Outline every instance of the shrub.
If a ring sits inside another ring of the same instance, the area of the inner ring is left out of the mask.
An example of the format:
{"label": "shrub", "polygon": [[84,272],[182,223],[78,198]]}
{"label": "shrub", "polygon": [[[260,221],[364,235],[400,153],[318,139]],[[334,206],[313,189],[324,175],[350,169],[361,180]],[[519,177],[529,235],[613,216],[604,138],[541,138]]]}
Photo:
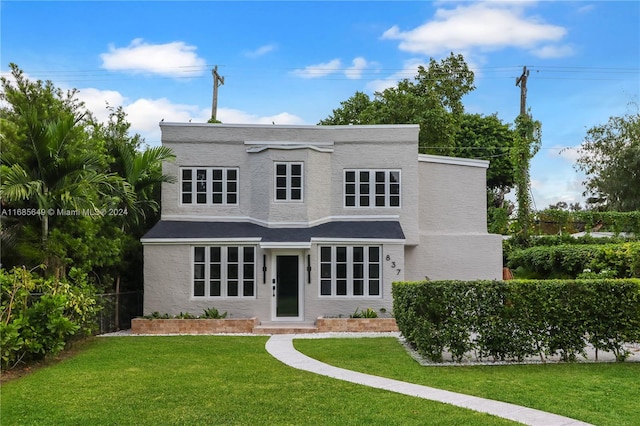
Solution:
{"label": "shrub", "polygon": [[559,355],[563,360],[570,361],[585,353],[588,342],[598,350],[612,351],[618,360],[623,360],[629,355],[622,344],[640,342],[640,279],[623,280],[574,280],[488,281],[433,281],[393,283],[394,311],[398,327],[407,340],[423,355],[435,361],[442,361],[444,351],[448,349],[455,361],[460,361],[467,352],[476,352],[479,358],[491,357],[495,360],[519,360],[536,355],[542,360],[548,355]]}
{"label": "shrub", "polygon": [[51,279],[37,278],[24,268],[13,268],[10,272],[0,269],[1,298],[0,303],[0,340],[2,368],[13,368],[19,363],[40,359],[49,354],[55,355],[61,351],[73,336],[91,333],[95,328],[95,317],[99,309],[93,296],[93,288],[81,280],[85,278],[74,270],[70,275],[77,281],[73,283]]}
{"label": "shrub", "polygon": [[350,315],[350,318],[378,318],[378,315],[376,311],[371,308],[367,308],[366,310],[362,310],[358,312],[359,308],[356,308],[356,309],[353,314]]}

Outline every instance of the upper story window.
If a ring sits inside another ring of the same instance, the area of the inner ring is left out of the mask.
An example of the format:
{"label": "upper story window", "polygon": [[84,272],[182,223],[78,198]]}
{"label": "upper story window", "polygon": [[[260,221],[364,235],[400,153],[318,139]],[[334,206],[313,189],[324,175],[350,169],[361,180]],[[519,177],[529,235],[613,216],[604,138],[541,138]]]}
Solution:
{"label": "upper story window", "polygon": [[400,207],[400,170],[379,170],[352,169],[344,171],[344,203],[345,207]]}
{"label": "upper story window", "polygon": [[303,163],[299,162],[277,162],[275,165],[275,201],[302,201],[303,197]]}
{"label": "upper story window", "polygon": [[213,168],[183,168],[181,171],[181,200],[183,204],[207,204],[238,205],[238,168],[231,168],[215,167]]}

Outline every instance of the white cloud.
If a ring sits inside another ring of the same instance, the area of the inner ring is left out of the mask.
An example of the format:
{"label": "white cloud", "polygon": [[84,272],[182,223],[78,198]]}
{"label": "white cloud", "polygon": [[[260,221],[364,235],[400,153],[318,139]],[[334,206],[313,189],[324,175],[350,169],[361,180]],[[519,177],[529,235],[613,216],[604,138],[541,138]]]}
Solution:
{"label": "white cloud", "polygon": [[285,112],[269,116],[260,116],[248,113],[240,110],[225,108],[220,108],[217,114],[217,118],[224,123],[231,124],[272,124],[285,125],[289,124],[294,125],[304,124],[304,120],[295,115]]}
{"label": "white cloud", "polygon": [[254,58],[262,56],[266,54],[275,50],[277,46],[274,44],[268,44],[260,47],[252,51],[249,51],[244,54],[248,57],[253,58]]}
{"label": "white cloud", "polygon": [[[560,26],[545,23],[535,16],[524,16],[524,3],[496,2],[465,4],[452,9],[438,8],[433,20],[411,30],[403,31],[396,25],[383,32],[382,39],[400,40],[399,48],[404,51],[429,55],[436,55],[454,51],[458,52],[473,49],[490,51],[510,47],[529,49],[540,49],[539,45],[558,42],[567,34],[567,30]],[[565,49],[564,54],[571,53]],[[562,52],[558,48],[555,53]]]}
{"label": "white cloud", "polygon": [[369,65],[365,58],[361,57],[355,57],[352,62],[352,66],[346,69],[345,72],[346,77],[350,79],[360,79],[362,76],[362,71]]}
{"label": "white cloud", "polygon": [[178,41],[162,44],[150,44],[145,42],[140,38],[136,38],[126,47],[117,48],[113,45],[109,45],[109,52],[100,54],[102,61],[102,68],[114,71],[126,71],[136,73],[149,73],[172,77],[184,77],[201,75],[206,67],[206,62],[196,54],[196,47]]}
{"label": "white cloud", "polygon": [[294,74],[302,78],[316,78],[323,77],[336,72],[339,71],[342,65],[340,59],[334,59],[328,62],[308,66],[303,69],[297,69],[293,71]]}
{"label": "white cloud", "polygon": [[569,45],[558,45],[556,46],[552,45],[546,45],[539,48],[532,49],[531,53],[536,56],[543,59],[550,58],[558,58],[570,56],[574,53],[573,47]]}
{"label": "white cloud", "polygon": [[86,109],[91,112],[98,121],[105,122],[108,118],[110,112],[106,109],[107,105],[114,107],[125,104],[126,100],[119,92],[110,90],[101,90],[93,88],[83,88],[85,89],[80,89],[77,95],[78,99],[85,103]]}
{"label": "white cloud", "polygon": [[564,146],[555,145],[547,150],[547,156],[555,158],[559,157],[568,162],[575,165],[577,159],[579,156],[579,152],[580,146]]}

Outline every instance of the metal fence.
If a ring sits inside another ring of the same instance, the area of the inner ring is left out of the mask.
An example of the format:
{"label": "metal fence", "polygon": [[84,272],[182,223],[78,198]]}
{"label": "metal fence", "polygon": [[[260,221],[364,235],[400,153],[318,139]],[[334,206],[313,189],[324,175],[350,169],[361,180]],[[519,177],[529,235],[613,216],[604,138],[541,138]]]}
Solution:
{"label": "metal fence", "polygon": [[99,314],[98,320],[99,332],[101,334],[130,328],[132,319],[138,316],[142,315],[143,305],[143,293],[140,291],[131,291],[127,292],[115,293],[96,294],[96,300],[102,308]]}

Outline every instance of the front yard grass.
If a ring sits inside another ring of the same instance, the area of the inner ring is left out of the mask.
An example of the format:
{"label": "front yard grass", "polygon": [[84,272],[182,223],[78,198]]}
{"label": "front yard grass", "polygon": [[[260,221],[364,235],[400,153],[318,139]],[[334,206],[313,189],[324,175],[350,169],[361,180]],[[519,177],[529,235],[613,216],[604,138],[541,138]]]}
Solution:
{"label": "front yard grass", "polygon": [[[174,337],[123,337],[93,338],[83,343],[77,354],[1,385],[0,420],[3,425],[367,425],[502,425],[515,424],[506,420],[460,408],[340,381],[291,368],[272,358],[265,350],[266,336],[178,336]],[[377,357],[377,351],[367,353],[369,357]]]}
{"label": "front yard grass", "polygon": [[640,414],[640,363],[578,363],[494,366],[445,366],[425,367],[413,360],[395,338],[335,338],[331,339],[296,339],[293,344],[298,350],[314,358],[335,366],[366,373],[521,405],[562,415],[598,425],[638,425]]}

